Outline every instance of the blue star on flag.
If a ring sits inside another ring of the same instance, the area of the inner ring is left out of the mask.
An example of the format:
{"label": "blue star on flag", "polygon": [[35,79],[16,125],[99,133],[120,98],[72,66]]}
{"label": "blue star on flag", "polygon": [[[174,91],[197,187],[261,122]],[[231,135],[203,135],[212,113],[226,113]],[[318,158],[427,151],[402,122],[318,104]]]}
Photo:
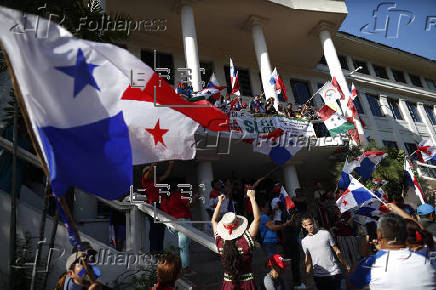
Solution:
{"label": "blue star on flag", "polygon": [[91,64],[87,63],[83,53],[82,49],[79,48],[77,52],[77,57],[75,65],[67,66],[59,66],[54,68],[74,78],[74,93],[73,97],[75,98],[87,84],[88,84],[100,91],[100,89],[97,84],[94,78],[93,73],[94,70],[98,65]]}

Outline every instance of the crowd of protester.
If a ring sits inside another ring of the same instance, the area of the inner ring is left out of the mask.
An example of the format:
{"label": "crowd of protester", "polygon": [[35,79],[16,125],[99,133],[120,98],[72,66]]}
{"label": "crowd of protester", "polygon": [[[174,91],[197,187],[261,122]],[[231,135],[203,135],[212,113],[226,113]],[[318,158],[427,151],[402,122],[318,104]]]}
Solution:
{"label": "crowd of protester", "polygon": [[[325,187],[317,181],[310,191],[303,188],[296,189],[292,197],[294,207],[287,210],[281,196],[282,184],[270,178],[250,179],[227,178],[213,180],[208,202],[205,206],[211,220],[213,233],[223,266],[224,276],[221,289],[300,289],[316,285],[316,289],[359,289],[368,286],[372,289],[434,289],[436,285],[436,268],[430,256],[434,248],[432,235],[436,235],[435,210],[430,204],[421,205],[416,211],[400,197],[396,195],[388,206],[391,212],[380,217],[368,217],[358,216],[352,211],[341,213],[335,202],[341,193]],[[178,191],[174,191],[159,204],[163,211],[180,220],[192,220],[191,208],[193,200],[188,202]],[[256,245],[260,246],[266,258],[265,273],[260,286],[256,284],[251,264]],[[190,240],[178,232],[181,264],[180,274],[190,274],[189,248]],[[292,275],[292,284],[287,284],[282,275],[288,266]],[[414,273],[415,277],[408,277],[406,282],[399,273]],[[168,183],[183,181],[170,178]],[[171,171],[172,165],[159,180]],[[150,236],[154,236],[154,229],[150,229]],[[416,287],[408,288],[413,283]],[[422,260],[424,265],[418,265]]]}
{"label": "crowd of protester", "polygon": [[[274,106],[274,98],[270,98],[266,99],[264,93],[253,96],[248,104],[243,102],[240,97],[226,93],[225,96],[221,95],[216,99],[214,96],[209,97],[208,101],[215,106],[226,113],[233,111],[237,111],[244,110],[257,116],[284,116],[290,118],[299,119],[314,120],[318,119],[317,111],[314,108],[309,102],[305,104],[294,107],[292,103],[282,104],[278,105],[277,110]],[[195,99],[195,92],[193,92],[192,88],[188,86],[184,83],[177,89],[177,93],[187,100],[191,100]]]}
{"label": "crowd of protester", "polygon": [[[387,206],[390,212],[379,216],[365,217],[350,211],[341,213],[335,202],[341,193],[323,186],[320,182],[316,182],[311,189],[299,188],[291,194],[294,207],[287,209],[281,195],[283,185],[275,179],[262,177],[256,180],[252,178],[234,178],[216,179],[212,181],[209,199],[205,206],[212,224],[212,229],[217,249],[221,259],[224,276],[221,289],[302,289],[315,286],[317,290],[328,289],[361,289],[368,286],[372,289],[436,289],[436,266],[431,256],[436,238],[435,208],[428,204],[423,204],[416,209],[405,203],[401,196],[394,195],[392,200]],[[170,177],[175,163],[171,162],[164,172],[158,176],[158,181],[170,184],[171,192],[159,197],[159,190],[153,186],[152,165],[143,169],[141,183],[148,193],[144,201],[150,203],[156,202],[159,209],[181,222],[192,220],[191,208],[199,198],[186,198],[175,185],[186,182],[182,179]],[[158,283],[154,289],[174,289],[175,281],[182,275],[192,275],[190,256],[190,239],[180,232],[171,231],[176,237],[180,250],[178,254],[164,256],[158,265]],[[162,253],[164,225],[150,219],[149,241],[151,253]],[[264,276],[256,278],[251,264],[256,247],[261,249],[266,260]],[[67,264],[66,282],[74,282],[75,270]],[[284,278],[288,267],[292,276],[291,280]]]}

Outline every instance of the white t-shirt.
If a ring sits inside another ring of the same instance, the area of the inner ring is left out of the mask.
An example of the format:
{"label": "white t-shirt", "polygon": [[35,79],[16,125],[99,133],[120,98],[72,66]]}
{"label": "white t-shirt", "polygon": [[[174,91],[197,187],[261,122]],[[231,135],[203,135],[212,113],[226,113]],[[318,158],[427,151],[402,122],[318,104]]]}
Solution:
{"label": "white t-shirt", "polygon": [[278,203],[280,202],[280,198],[278,197],[274,197],[271,202],[271,206],[273,210],[276,209],[276,212],[275,210],[273,221],[281,221],[281,216],[282,212],[279,208],[279,204]]}
{"label": "white t-shirt", "polygon": [[396,250],[381,250],[376,254],[362,260],[354,271],[350,276],[350,281],[356,288],[362,288],[368,285],[371,290],[376,289],[385,290],[390,289],[394,290],[405,289],[436,289],[436,269],[434,261],[430,259],[423,254],[414,252],[407,248]]}
{"label": "white t-shirt", "polygon": [[335,246],[336,244],[333,238],[329,232],[325,230],[318,230],[316,234],[312,235],[307,235],[302,241],[302,247],[305,254],[310,253],[312,261],[313,267],[313,276],[319,277],[328,276],[333,276],[341,273],[339,266],[336,261],[335,256],[331,247]]}

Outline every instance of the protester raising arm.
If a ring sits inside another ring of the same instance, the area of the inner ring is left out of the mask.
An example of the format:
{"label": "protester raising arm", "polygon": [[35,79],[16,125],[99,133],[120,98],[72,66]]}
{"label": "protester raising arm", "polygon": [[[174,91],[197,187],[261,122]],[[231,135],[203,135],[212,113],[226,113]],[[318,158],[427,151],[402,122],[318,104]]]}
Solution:
{"label": "protester raising arm", "polygon": [[225,196],[226,195],[220,195],[218,198],[218,202],[216,206],[211,220],[213,231],[214,235],[215,234],[217,229],[218,219],[223,200],[224,202]]}
{"label": "protester raising arm", "polygon": [[254,238],[257,234],[260,226],[261,220],[261,215],[260,210],[255,200],[255,192],[252,188],[247,191],[247,196],[249,196],[252,208],[254,218],[250,225],[249,230],[250,235]]}

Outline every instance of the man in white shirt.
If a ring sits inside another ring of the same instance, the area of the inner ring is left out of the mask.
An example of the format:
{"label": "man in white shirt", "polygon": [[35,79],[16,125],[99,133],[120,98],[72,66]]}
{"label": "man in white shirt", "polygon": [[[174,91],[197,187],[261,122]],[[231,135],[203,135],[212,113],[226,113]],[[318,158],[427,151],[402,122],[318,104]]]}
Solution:
{"label": "man in white shirt", "polygon": [[436,289],[436,268],[434,262],[424,255],[417,252],[412,251],[405,246],[407,235],[406,224],[404,219],[397,215],[392,213],[387,213],[380,218],[377,224],[377,233],[378,245],[380,249],[376,254],[363,259],[349,277],[350,284],[354,287],[360,289],[368,285],[371,290],[376,289],[385,290],[390,289],[394,290],[409,289]]}
{"label": "man in white shirt", "polygon": [[341,263],[345,265],[348,272],[350,267],[346,262],[329,231],[323,230],[318,230],[314,223],[314,219],[310,216],[304,216],[302,219],[302,227],[307,230],[308,234],[302,241],[302,247],[305,254],[306,272],[307,275],[305,284],[308,286],[311,273],[313,277],[318,290],[331,290],[340,289],[341,275],[341,271],[337,262],[336,261],[333,251],[335,252],[337,257]]}

